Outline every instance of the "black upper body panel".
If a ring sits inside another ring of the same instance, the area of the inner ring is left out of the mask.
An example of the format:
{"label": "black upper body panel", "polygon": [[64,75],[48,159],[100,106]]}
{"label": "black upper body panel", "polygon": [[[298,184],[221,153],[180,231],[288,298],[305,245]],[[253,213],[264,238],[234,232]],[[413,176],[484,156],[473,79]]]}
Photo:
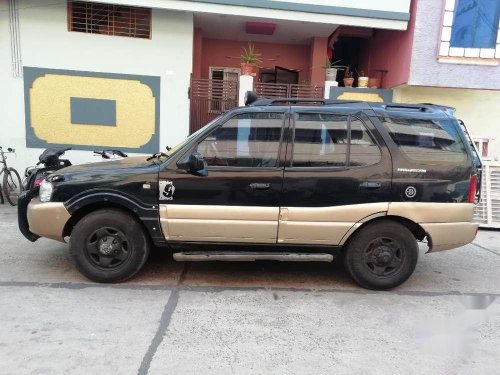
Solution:
{"label": "black upper body panel", "polygon": [[[148,160],[144,157],[130,157],[119,160],[72,166],[56,172],[63,178],[55,183],[53,201],[65,202],[70,213],[88,202],[101,199],[124,199],[145,217],[157,216],[157,206],[159,202],[158,180],[176,180],[175,204],[290,206],[325,206],[392,201],[463,202],[467,200],[468,182],[473,170],[470,149],[465,149],[463,157],[449,160],[441,155],[439,162],[426,160],[428,152],[410,153],[409,138],[416,137],[403,129],[406,122],[416,121],[424,127],[445,126],[465,142],[464,136],[450,110],[439,106],[410,106],[360,102],[317,106],[254,106],[238,108],[227,112],[172,150],[168,156]],[[197,149],[199,143],[232,118],[252,113],[266,114],[270,112],[279,113],[281,126],[276,163],[271,166],[208,166],[206,175],[194,175],[178,168],[176,163]],[[343,130],[328,134],[334,138],[348,137],[335,147],[348,147],[346,163],[339,165],[304,166],[296,167],[293,163],[294,142],[305,142],[315,136],[302,129],[303,134],[299,136],[297,131],[300,121],[314,123],[311,117],[318,113],[327,116],[341,116],[346,124]],[[368,143],[374,159],[356,164],[352,159],[352,148]],[[407,193],[409,186],[416,191],[410,197]],[[443,131],[443,142],[451,142]],[[399,131],[398,135],[390,134],[388,129]],[[352,124],[356,120],[356,128]]]}

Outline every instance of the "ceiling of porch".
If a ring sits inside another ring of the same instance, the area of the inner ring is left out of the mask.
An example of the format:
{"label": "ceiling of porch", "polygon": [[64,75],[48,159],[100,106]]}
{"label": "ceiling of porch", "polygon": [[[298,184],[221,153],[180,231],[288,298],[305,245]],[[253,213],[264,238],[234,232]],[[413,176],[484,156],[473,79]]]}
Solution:
{"label": "ceiling of porch", "polygon": [[[247,41],[275,43],[296,44],[309,44],[312,37],[328,37],[337,29],[338,25],[306,22],[300,21],[279,20],[218,14],[194,13],[194,26],[201,29],[204,37],[215,39],[222,39],[240,41]],[[248,34],[246,31],[246,22],[259,22],[276,24],[273,35]]]}

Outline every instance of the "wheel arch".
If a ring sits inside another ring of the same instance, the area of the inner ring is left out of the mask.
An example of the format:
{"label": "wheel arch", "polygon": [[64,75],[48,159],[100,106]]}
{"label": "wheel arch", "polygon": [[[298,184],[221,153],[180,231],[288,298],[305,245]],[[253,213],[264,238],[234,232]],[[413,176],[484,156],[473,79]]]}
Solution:
{"label": "wheel arch", "polygon": [[399,223],[406,227],[413,234],[414,238],[418,241],[422,241],[427,235],[427,234],[423,227],[417,223],[407,218],[401,216],[391,215],[386,215],[382,216],[379,216],[364,222],[359,226],[348,232],[344,237],[341,242],[341,247],[346,248],[348,244],[362,228],[375,223],[388,222],[390,221]]}
{"label": "wheel arch", "polygon": [[141,225],[146,234],[150,237],[149,232],[137,213],[125,205],[115,202],[105,201],[100,202],[94,202],[81,206],[71,213],[71,215],[63,230],[63,237],[70,236],[73,229],[76,224],[84,217],[92,212],[102,209],[114,209],[122,211],[128,214],[136,219]]}

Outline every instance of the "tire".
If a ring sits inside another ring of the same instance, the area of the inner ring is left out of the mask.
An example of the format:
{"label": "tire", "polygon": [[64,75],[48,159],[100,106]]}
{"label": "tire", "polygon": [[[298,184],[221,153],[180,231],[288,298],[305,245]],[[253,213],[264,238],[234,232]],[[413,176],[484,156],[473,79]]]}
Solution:
{"label": "tire", "polygon": [[19,196],[23,190],[23,185],[19,173],[13,168],[9,168],[4,172],[3,179],[2,187],[3,191],[3,194],[7,200],[12,206],[16,206],[18,201]]}
{"label": "tire", "polygon": [[85,216],[75,225],[70,237],[70,251],[77,269],[90,280],[103,283],[111,283],[125,281],[138,273],[148,258],[149,252],[149,241],[140,223],[132,216],[120,210],[114,209],[100,209]]}
{"label": "tire", "polygon": [[345,250],[344,265],[347,271],[357,284],[365,288],[376,290],[387,290],[400,285],[410,277],[416,266],[418,258],[418,244],[412,233],[403,225],[394,221],[384,221],[370,224],[358,231],[353,239],[349,241]]}

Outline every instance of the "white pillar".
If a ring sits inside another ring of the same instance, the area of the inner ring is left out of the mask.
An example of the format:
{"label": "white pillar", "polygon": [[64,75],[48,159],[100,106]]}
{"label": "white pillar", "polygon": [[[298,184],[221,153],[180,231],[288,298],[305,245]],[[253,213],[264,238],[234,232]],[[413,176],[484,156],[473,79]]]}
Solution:
{"label": "white pillar", "polygon": [[330,88],[333,87],[338,87],[338,82],[336,81],[325,81],[324,88],[324,97],[325,99],[329,99],[330,92]]}
{"label": "white pillar", "polygon": [[244,100],[245,102],[245,93],[248,91],[253,91],[253,76],[247,75],[241,75],[239,78],[239,97],[238,104],[239,106],[243,106],[245,105]]}

